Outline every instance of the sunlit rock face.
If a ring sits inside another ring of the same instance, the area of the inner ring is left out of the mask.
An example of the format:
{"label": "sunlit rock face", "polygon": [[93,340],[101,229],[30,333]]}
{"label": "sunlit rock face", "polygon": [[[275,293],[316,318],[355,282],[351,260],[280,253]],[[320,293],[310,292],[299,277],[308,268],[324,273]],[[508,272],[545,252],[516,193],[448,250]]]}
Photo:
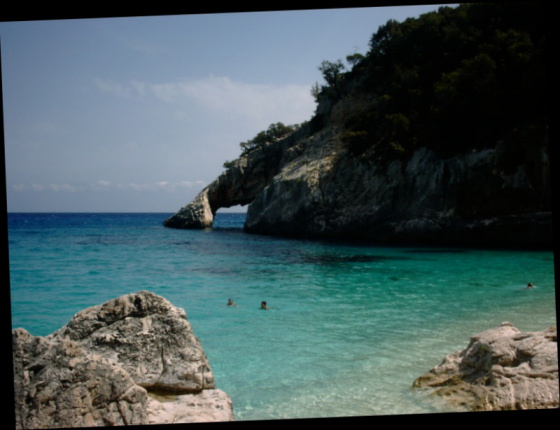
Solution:
{"label": "sunlit rock face", "polygon": [[290,154],[288,150],[295,140],[305,132],[305,128],[284,139],[270,144],[258,147],[246,152],[242,156],[230,163],[228,168],[209,185],[202,190],[191,202],[183,207],[175,214],[163,222],[165,226],[174,228],[195,229],[211,228],[217,209],[250,204],[264,189],[278,172],[282,164]]}
{"label": "sunlit rock face", "polygon": [[431,389],[433,394],[440,396],[452,405],[474,411],[537,409],[559,408],[557,328],[553,327],[539,332],[522,332],[507,322],[497,327],[473,336],[465,349],[446,356],[441,363],[414,381],[413,387]]}
{"label": "sunlit rock face", "polygon": [[333,149],[320,157],[299,157],[286,164],[249,206],[245,230],[254,233],[277,235],[368,240],[383,243],[415,243],[461,245],[550,245],[552,241],[552,215],[539,202],[543,187],[540,183],[535,185],[521,167],[515,175],[509,176],[499,171],[498,148],[491,148],[467,153],[444,159],[425,148],[420,148],[407,160],[393,160],[383,164],[366,164],[339,149]]}
{"label": "sunlit rock face", "polygon": [[210,228],[218,208],[249,204],[245,227],[246,232],[268,235],[303,237],[356,239],[382,243],[418,243],[448,245],[533,246],[552,246],[552,214],[550,208],[550,169],[547,144],[535,145],[527,160],[506,171],[502,166],[508,162],[508,150],[501,141],[493,147],[475,150],[444,158],[428,148],[420,148],[407,158],[375,160],[357,156],[348,149],[342,138],[344,128],[337,126],[336,113],[331,112],[326,126],[317,131],[307,124],[288,138],[251,151],[238,159],[190,203],[164,222],[165,226],[177,228]]}
{"label": "sunlit rock face", "polygon": [[43,428],[67,428],[122,425],[163,424],[211,421],[230,421],[234,419],[232,402],[227,394],[215,387],[213,374],[199,340],[195,335],[183,309],[174,306],[164,298],[146,291],[123,296],[78,312],[69,323],[49,336],[33,336],[22,328],[14,329],[12,333],[16,429]]}

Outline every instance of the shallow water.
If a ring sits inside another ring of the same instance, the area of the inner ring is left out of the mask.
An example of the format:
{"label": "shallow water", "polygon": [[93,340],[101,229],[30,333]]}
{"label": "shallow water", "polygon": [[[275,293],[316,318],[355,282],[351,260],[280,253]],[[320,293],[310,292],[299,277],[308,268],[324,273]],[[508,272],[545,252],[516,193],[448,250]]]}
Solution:
{"label": "shallow water", "polygon": [[[237,420],[404,414],[448,411],[447,406],[412,388],[413,380],[440,362],[445,355],[467,346],[470,336],[508,320],[523,331],[541,330],[556,323],[553,252],[383,247],[315,241],[281,239],[244,234],[242,228],[244,214],[217,214],[214,230],[195,231],[166,229],[160,223],[171,214],[8,214],[8,224],[13,327],[24,327],[35,335],[46,335],[61,327],[78,311],[130,292],[150,290],[184,309],[209,359],[217,385],[232,397]],[[262,300],[266,300],[271,310],[258,309]],[[227,298],[232,298],[238,306],[227,307]],[[537,286],[531,290],[524,288],[529,281]]]}

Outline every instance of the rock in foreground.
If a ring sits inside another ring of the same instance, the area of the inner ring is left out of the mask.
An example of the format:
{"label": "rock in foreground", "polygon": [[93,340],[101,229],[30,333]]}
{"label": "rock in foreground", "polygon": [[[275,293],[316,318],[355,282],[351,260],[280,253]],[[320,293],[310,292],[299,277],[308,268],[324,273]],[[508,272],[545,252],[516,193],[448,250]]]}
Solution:
{"label": "rock in foreground", "polygon": [[558,408],[559,402],[557,331],[555,326],[540,332],[521,332],[506,321],[500,326],[473,336],[467,348],[446,357],[443,362],[415,381],[413,387],[429,387],[436,388],[434,393],[443,397],[452,404],[474,411],[535,409]]}
{"label": "rock in foreground", "polygon": [[44,428],[181,423],[208,421],[230,421],[234,420],[232,403],[227,394],[215,388],[213,374],[199,341],[194,334],[183,309],[177,308],[163,298],[146,291],[115,298],[104,304],[86,309],[76,314],[66,326],[46,337],[33,336],[23,329],[13,329],[13,345],[16,428]]}

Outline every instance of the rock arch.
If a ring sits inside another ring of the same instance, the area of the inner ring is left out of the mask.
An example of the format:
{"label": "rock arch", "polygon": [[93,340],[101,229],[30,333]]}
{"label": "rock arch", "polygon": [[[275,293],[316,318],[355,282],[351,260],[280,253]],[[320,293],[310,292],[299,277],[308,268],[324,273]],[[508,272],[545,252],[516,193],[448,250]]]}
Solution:
{"label": "rock arch", "polygon": [[285,139],[278,141],[250,150],[234,161],[230,165],[220,176],[198,194],[190,203],[183,207],[175,214],[163,222],[164,226],[173,228],[194,229],[202,229],[212,227],[214,217],[218,209],[240,205],[244,206],[252,202],[270,182],[280,169],[285,153],[285,149],[295,141],[300,133],[296,132]]}

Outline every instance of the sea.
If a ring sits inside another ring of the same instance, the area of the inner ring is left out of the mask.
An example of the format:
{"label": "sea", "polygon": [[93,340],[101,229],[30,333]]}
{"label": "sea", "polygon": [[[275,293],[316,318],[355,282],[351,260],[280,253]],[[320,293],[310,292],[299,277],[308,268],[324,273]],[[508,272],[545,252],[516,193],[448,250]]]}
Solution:
{"label": "sea", "polygon": [[[12,328],[23,327],[35,336],[48,335],[67,323],[76,312],[132,292],[148,290],[162,296],[184,310],[208,358],[217,386],[232,398],[236,421],[377,416],[458,412],[426,390],[413,388],[414,380],[438,364],[448,354],[466,348],[471,336],[509,321],[521,331],[539,331],[556,324],[554,251],[375,246],[361,243],[279,238],[248,234],[243,231],[244,213],[217,213],[212,230],[178,230],[163,227],[162,222],[172,214],[160,213],[7,213],[11,312]],[[268,310],[260,310],[261,301],[267,301]],[[230,297],[237,306],[226,306]],[[529,281],[536,286],[527,290]]]}

